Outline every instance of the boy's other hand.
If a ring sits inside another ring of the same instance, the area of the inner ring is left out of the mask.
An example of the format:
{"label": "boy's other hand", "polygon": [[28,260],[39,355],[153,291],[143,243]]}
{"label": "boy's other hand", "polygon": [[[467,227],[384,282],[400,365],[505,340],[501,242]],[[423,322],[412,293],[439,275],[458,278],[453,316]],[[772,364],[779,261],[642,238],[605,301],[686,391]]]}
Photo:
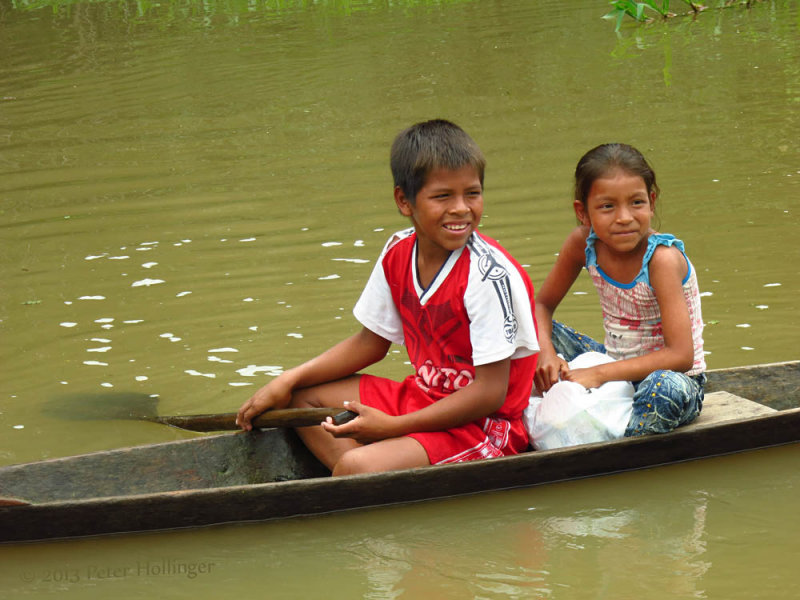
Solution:
{"label": "boy's other hand", "polygon": [[397,437],[402,434],[396,432],[394,427],[396,419],[380,410],[363,405],[358,402],[353,401],[344,403],[344,408],[359,414],[355,419],[341,425],[335,425],[330,417],[321,424],[323,429],[337,438],[349,438],[361,444],[366,444],[390,438]]}
{"label": "boy's other hand", "polygon": [[569,372],[569,368],[567,362],[559,356],[554,354],[550,355],[544,352],[540,352],[538,359],[534,380],[535,388],[541,393],[547,391],[556,383],[561,379],[566,379]]}
{"label": "boy's other hand", "polygon": [[291,399],[291,391],[283,389],[276,379],[261,388],[247,401],[240,407],[236,419],[236,424],[240,426],[244,431],[248,431],[252,430],[252,421],[255,417],[268,410],[287,406]]}

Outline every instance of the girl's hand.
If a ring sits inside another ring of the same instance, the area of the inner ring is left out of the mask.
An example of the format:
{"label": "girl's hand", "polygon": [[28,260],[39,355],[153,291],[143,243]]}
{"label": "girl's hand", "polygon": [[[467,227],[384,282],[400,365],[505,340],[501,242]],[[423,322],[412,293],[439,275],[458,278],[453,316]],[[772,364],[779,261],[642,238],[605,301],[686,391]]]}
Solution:
{"label": "girl's hand", "polygon": [[537,390],[542,393],[550,389],[561,378],[565,378],[569,370],[567,363],[564,359],[553,353],[540,352],[537,363],[537,367],[534,378],[534,383]]}
{"label": "girl's hand", "polygon": [[261,388],[246,402],[239,409],[236,420],[236,424],[246,431],[252,430],[252,419],[264,412],[271,409],[287,407],[291,399],[291,389],[282,385],[278,378],[276,379]]}
{"label": "girl's hand", "polygon": [[361,444],[366,444],[390,438],[398,437],[402,434],[397,431],[396,424],[397,418],[389,415],[377,409],[365,406],[358,402],[352,401],[344,403],[346,409],[356,412],[359,416],[342,425],[334,425],[330,417],[321,424],[322,428],[337,438],[349,438]]}
{"label": "girl's hand", "polygon": [[600,371],[595,367],[590,368],[586,368],[569,370],[562,376],[565,380],[577,383],[587,389],[596,388],[607,381],[601,375]]}

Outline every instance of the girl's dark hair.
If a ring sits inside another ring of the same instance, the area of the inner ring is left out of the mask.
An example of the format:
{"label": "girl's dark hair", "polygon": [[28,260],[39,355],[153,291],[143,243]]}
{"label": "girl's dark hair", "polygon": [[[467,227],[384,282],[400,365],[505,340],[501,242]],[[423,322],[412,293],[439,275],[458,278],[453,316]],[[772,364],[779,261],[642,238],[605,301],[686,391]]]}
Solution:
{"label": "girl's dark hair", "polygon": [[617,169],[633,175],[639,176],[643,179],[649,195],[654,192],[657,198],[660,192],[653,169],[642,154],[635,148],[629,145],[620,143],[608,143],[596,147],[587,152],[578,162],[575,172],[575,199],[586,205],[590,189],[595,180],[611,175]]}
{"label": "girl's dark hair", "polygon": [[438,168],[454,170],[470,165],[476,169],[482,187],[486,161],[479,147],[465,131],[453,123],[442,119],[436,119],[415,124],[398,134],[391,147],[390,163],[395,187],[400,187],[406,197],[413,204],[419,191],[423,187],[430,172]]}

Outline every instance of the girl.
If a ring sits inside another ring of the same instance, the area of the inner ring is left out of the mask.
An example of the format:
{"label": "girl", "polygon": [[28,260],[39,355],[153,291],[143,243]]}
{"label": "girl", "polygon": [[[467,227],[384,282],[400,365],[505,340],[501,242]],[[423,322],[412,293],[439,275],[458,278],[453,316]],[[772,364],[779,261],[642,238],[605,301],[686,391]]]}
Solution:
{"label": "girl", "polygon": [[[539,291],[535,302],[541,348],[535,378],[537,389],[545,391],[561,378],[579,383],[588,389],[597,387],[607,381],[631,380],[636,388],[632,413],[625,436],[667,432],[696,418],[702,406],[705,371],[702,334],[703,326],[696,273],[685,254],[683,243],[672,235],[658,233],[650,227],[659,190],[653,170],[639,151],[625,144],[604,144],[591,150],[580,159],[575,172],[575,198],[573,205],[579,224],[566,239],[554,266]],[[599,294],[605,331],[605,345],[600,344],[551,319],[554,311],[584,267],[587,269]],[[578,355],[591,350],[607,353],[617,361],[585,369],[569,369],[567,363]]]}

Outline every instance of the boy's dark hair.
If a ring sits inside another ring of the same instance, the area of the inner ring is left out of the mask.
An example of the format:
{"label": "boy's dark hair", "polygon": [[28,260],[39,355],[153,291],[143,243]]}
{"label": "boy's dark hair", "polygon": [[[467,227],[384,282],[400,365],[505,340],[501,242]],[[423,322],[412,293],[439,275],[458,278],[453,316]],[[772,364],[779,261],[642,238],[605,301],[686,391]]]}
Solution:
{"label": "boy's dark hair", "polygon": [[474,141],[462,128],[442,118],[415,124],[399,133],[392,144],[390,162],[395,187],[400,187],[407,199],[413,204],[419,191],[424,185],[427,177],[433,169],[440,168],[454,170],[470,165],[476,169],[482,187],[484,182],[485,159],[482,152]]}
{"label": "boy's dark hair", "polygon": [[642,178],[649,194],[654,192],[657,198],[660,192],[653,169],[642,154],[635,148],[629,145],[620,143],[608,143],[596,147],[586,153],[578,162],[575,172],[575,199],[586,205],[590,189],[595,180],[611,175],[616,169]]}

